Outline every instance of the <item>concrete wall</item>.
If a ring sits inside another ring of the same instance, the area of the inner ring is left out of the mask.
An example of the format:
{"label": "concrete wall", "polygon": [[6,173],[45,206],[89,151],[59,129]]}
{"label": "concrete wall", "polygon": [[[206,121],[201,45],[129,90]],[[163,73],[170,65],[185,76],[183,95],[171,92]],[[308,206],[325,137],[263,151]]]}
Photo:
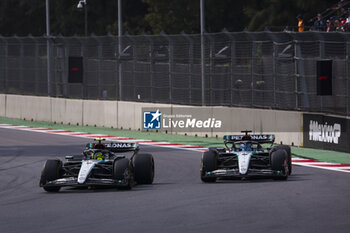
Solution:
{"label": "concrete wall", "polygon": [[65,124],[69,123],[68,122],[66,119],[67,115],[66,114],[66,104],[67,100],[66,99],[54,98],[50,98],[51,100],[52,110],[52,117],[51,121],[54,122]]}
{"label": "concrete wall", "polygon": [[5,114],[6,117],[23,119],[30,120],[32,119],[38,121],[51,121],[51,107],[50,98],[44,97],[29,96],[11,95],[6,95],[6,100],[5,107],[6,105]]}
{"label": "concrete wall", "polygon": [[6,114],[6,95],[2,94],[0,94],[0,116],[5,116]]}
{"label": "concrete wall", "polygon": [[117,127],[118,111],[118,103],[115,101],[104,101],[92,100],[90,101],[83,101],[83,121],[84,125],[96,125],[106,127]]}
{"label": "concrete wall", "polygon": [[298,112],[258,109],[236,108],[217,107],[213,107],[213,117],[217,119],[222,119],[227,122],[231,123],[227,132],[219,133],[218,136],[222,136],[225,134],[240,134],[240,131],[245,129],[250,130],[257,134],[262,133],[271,133],[276,135],[276,143],[292,144],[297,145],[302,145],[303,140],[302,129],[303,120],[302,113]]}
{"label": "concrete wall", "polygon": [[[21,101],[23,98],[20,97],[22,96],[8,95],[6,97],[6,102],[5,104],[6,108],[5,113],[6,111],[6,117],[14,118],[18,118],[23,119],[22,116],[21,112],[23,108],[23,105]],[[30,98],[29,96],[28,98]]]}
{"label": "concrete wall", "polygon": [[251,129],[255,133],[274,133],[276,136],[276,142],[287,144],[302,145],[303,141],[302,126],[303,122],[302,117],[302,113],[298,112],[258,109],[219,107],[210,107],[188,106],[118,101],[80,100],[76,100],[56,98],[10,95],[0,95],[0,116],[38,121],[45,121],[76,125],[92,125],[119,128],[137,130],[142,129],[142,108],[163,108],[175,107],[188,108],[188,114],[195,114],[203,110],[213,118],[222,120],[225,124],[224,132],[187,132],[188,135],[208,136],[213,137],[217,136],[221,137],[226,134],[240,134],[240,130]]}

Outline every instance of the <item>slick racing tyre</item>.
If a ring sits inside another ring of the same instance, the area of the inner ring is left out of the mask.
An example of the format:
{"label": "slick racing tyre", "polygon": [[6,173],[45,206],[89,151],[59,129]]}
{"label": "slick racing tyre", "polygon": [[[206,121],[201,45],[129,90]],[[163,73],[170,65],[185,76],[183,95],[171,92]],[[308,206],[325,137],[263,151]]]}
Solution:
{"label": "slick racing tyre", "polygon": [[281,149],[271,152],[270,157],[271,165],[271,169],[274,171],[279,172],[282,174],[280,175],[275,177],[276,180],[286,180],[288,177],[289,172],[288,171],[288,157],[287,153],[284,149]]}
{"label": "slick racing tyre", "polygon": [[213,171],[217,169],[217,155],[216,151],[211,150],[203,153],[201,163],[201,167],[200,176],[202,181],[206,183],[212,183],[216,181],[216,177],[207,177],[207,173]]}
{"label": "slick racing tyre", "polygon": [[57,192],[61,189],[60,188],[59,186],[45,186],[48,182],[53,181],[57,179],[61,178],[61,172],[62,162],[59,160],[47,160],[42,170],[40,182],[40,185],[43,186],[43,189],[48,192]]}
{"label": "slick racing tyre", "polygon": [[270,153],[277,150],[282,149],[286,151],[287,152],[288,160],[288,166],[289,174],[287,175],[291,175],[292,171],[292,167],[291,154],[291,150],[290,146],[286,145],[280,145],[272,147],[271,151],[270,152]]}
{"label": "slick racing tyre", "polygon": [[117,181],[118,185],[117,188],[120,189],[124,189],[128,190],[132,189],[133,181],[132,167],[131,166],[130,160],[126,158],[122,158],[114,161],[113,170],[113,179]]}
{"label": "slick racing tyre", "polygon": [[152,184],[154,179],[154,160],[152,155],[151,154],[143,153],[139,153],[141,154],[136,154],[133,159],[134,169],[135,181],[139,184]]}

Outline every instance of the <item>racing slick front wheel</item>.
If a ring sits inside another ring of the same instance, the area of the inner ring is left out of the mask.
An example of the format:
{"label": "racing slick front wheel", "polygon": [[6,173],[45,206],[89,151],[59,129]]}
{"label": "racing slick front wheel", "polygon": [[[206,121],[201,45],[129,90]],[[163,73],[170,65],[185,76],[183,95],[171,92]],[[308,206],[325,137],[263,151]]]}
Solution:
{"label": "racing slick front wheel", "polygon": [[208,177],[208,173],[217,169],[217,155],[216,151],[212,150],[210,150],[205,152],[204,151],[201,162],[201,167],[200,176],[202,181],[206,183],[212,183],[216,181],[216,177]]}
{"label": "racing slick front wheel", "polygon": [[133,181],[133,177],[131,164],[129,159],[125,158],[117,160],[114,161],[113,170],[113,180],[114,178],[117,182],[117,188],[120,189],[124,189],[128,190],[132,189]]}
{"label": "racing slick front wheel", "polygon": [[277,173],[274,179],[279,180],[287,180],[289,172],[288,169],[288,157],[287,153],[284,149],[281,149],[271,152],[270,158],[271,162],[271,168]]}
{"label": "racing slick front wheel", "polygon": [[285,150],[287,153],[288,159],[287,163],[288,161],[288,175],[291,175],[292,171],[292,167],[291,154],[291,150],[290,146],[286,145],[279,145],[272,147],[272,148],[270,152],[270,153],[274,151],[276,151],[280,149]]}
{"label": "racing slick front wheel", "polygon": [[133,159],[134,168],[135,180],[138,184],[152,184],[154,179],[154,160],[152,154],[141,153],[140,154],[136,154]]}
{"label": "racing slick front wheel", "polygon": [[59,186],[46,186],[48,183],[57,179],[61,178],[61,172],[62,162],[59,160],[47,160],[42,170],[40,182],[40,186],[43,186],[43,189],[48,192],[57,192],[61,189],[60,188]]}

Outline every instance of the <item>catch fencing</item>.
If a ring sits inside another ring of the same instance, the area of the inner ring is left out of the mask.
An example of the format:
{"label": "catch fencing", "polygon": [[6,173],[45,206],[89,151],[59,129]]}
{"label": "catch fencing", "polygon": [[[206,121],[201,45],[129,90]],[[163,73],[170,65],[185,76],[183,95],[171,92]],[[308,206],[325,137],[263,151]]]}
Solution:
{"label": "catch fencing", "polygon": [[[90,99],[100,99],[193,105],[246,107],[321,112],[350,116],[350,84],[349,71],[350,37],[349,33],[303,32],[247,32],[236,33],[224,32],[204,35],[205,57],[201,58],[201,35],[182,34],[178,35],[125,35],[120,38],[114,35],[81,37],[0,37],[0,93]],[[333,59],[333,96],[316,96],[316,60]],[[68,64],[69,57],[83,57],[83,83],[68,83],[69,68]],[[204,74],[200,71],[203,63],[205,67]]]}

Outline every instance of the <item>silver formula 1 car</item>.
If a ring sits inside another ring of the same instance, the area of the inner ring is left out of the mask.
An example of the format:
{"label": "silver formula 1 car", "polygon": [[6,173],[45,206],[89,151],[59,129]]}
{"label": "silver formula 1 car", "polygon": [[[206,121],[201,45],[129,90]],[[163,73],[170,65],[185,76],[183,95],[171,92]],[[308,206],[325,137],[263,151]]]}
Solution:
{"label": "silver formula 1 car", "polygon": [[[40,187],[49,192],[57,192],[64,186],[90,187],[101,186],[114,186],[123,189],[131,189],[134,184],[152,184],[154,177],[154,160],[152,154],[143,153],[139,153],[139,147],[137,143],[117,142],[112,142],[102,143],[103,139],[95,139],[95,143],[88,143],[85,149],[81,155],[66,156],[66,161],[56,160],[47,160],[42,170],[40,182]],[[123,154],[131,151],[132,155],[130,159]]]}
{"label": "silver formula 1 car", "polygon": [[[247,131],[240,131],[246,135],[230,135],[224,136],[224,143],[226,148],[209,148],[209,151],[203,153],[201,161],[200,177],[203,182],[215,182],[219,178],[232,178],[263,177],[270,177],[281,180],[286,180],[292,171],[291,158],[291,150],[289,146],[284,145],[272,146],[275,139],[275,135],[267,135],[263,134],[259,135],[248,135],[251,131],[245,130]],[[271,143],[271,146],[266,149],[261,145],[265,143]]]}

